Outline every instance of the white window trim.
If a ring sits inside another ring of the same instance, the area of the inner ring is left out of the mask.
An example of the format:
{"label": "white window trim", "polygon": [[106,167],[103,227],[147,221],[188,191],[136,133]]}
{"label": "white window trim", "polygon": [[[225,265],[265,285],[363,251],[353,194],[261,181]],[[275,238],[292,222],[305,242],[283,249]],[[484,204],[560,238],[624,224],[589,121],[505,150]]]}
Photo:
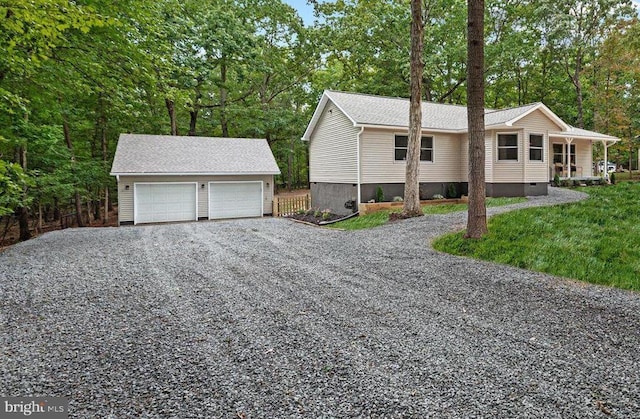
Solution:
{"label": "white window trim", "polygon": [[[562,145],[563,147],[562,155],[563,159],[562,164],[566,166],[566,149],[567,143],[565,142],[553,142],[550,149],[549,153],[550,157],[550,164],[553,165],[554,163],[554,156],[555,154],[553,149],[553,145]],[[577,160],[577,148],[575,143],[570,143],[569,148],[573,147],[575,151],[574,151],[573,155],[576,160]]]}
{"label": "white window trim", "polygon": [[[533,132],[529,132],[527,138],[527,158],[529,162],[538,163],[545,163],[545,145],[547,141],[545,135],[541,133]],[[541,136],[542,138],[542,146],[541,148],[537,147],[534,147],[534,149],[540,149],[541,151],[541,157],[543,157],[539,160],[531,160],[530,156],[531,144],[531,137],[532,135]]]}
{"label": "white window trim", "polygon": [[[500,164],[506,163],[507,164],[511,163],[512,164],[521,162],[520,155],[520,133],[516,131],[512,132],[497,132],[495,137],[496,153],[495,161]],[[505,147],[499,147],[499,135],[516,135],[517,139],[517,146],[515,147],[517,151],[517,159],[513,160],[514,159],[499,159],[499,150],[502,148],[514,148],[513,146]]]}
{"label": "white window trim", "polygon": [[161,181],[157,182],[133,182],[133,192],[134,214],[134,225],[138,225],[138,214],[136,188],[137,185],[155,185],[178,184],[191,184],[195,186],[195,217],[194,221],[198,221],[198,188],[199,182],[164,182]]}
{"label": "white window trim", "polygon": [[212,184],[234,184],[255,183],[259,183],[261,187],[261,213],[260,217],[264,217],[264,203],[265,199],[264,194],[264,182],[260,180],[258,181],[253,180],[251,181],[209,181],[207,191],[207,202],[208,218],[212,221],[211,204],[210,206],[211,198],[211,188]]}
{"label": "white window trim", "polygon": [[[431,160],[419,160],[420,164],[434,164],[436,159],[435,158],[435,144],[436,136],[432,134],[421,134],[421,138],[425,137],[430,137],[432,140],[431,154],[432,158]],[[406,160],[395,160],[395,152],[396,151],[395,142],[396,136],[404,136],[409,137],[408,133],[397,132],[393,134],[392,142],[393,140],[392,155],[392,159],[395,164],[406,164]]]}

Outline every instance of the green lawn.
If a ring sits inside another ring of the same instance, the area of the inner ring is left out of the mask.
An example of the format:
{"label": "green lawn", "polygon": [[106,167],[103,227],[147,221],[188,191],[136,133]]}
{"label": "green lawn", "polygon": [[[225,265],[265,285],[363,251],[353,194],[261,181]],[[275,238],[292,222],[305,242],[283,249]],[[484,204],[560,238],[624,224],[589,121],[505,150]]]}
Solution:
{"label": "green lawn", "polygon": [[[347,230],[355,230],[376,227],[384,224],[388,222],[389,214],[393,211],[399,212],[402,209],[396,209],[392,210],[386,210],[373,213],[362,216],[358,216],[344,221],[329,225],[328,227],[340,228]],[[459,211],[467,210],[467,204],[443,204],[441,205],[426,205],[422,207],[423,211],[425,215],[434,214],[444,214]],[[522,202],[527,198],[487,198],[487,207],[499,206],[512,204]]]}
{"label": "green lawn", "polygon": [[587,201],[553,207],[531,208],[498,215],[489,219],[489,234],[480,241],[462,239],[463,232],[446,235],[433,242],[434,248],[446,252],[505,264],[599,284],[640,291],[640,184],[626,182],[614,186],[581,188],[591,196]]}

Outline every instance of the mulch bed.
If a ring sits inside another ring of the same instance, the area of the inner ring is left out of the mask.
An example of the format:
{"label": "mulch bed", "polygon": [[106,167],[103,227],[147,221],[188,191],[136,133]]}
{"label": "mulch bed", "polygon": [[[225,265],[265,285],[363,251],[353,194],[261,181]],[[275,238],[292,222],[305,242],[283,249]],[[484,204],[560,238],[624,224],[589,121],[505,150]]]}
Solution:
{"label": "mulch bed", "polygon": [[341,218],[345,216],[338,215],[331,213],[327,216],[324,217],[321,215],[317,217],[313,214],[309,214],[303,213],[305,214],[293,214],[286,217],[291,218],[297,220],[319,225],[322,221],[333,221]]}
{"label": "mulch bed", "polygon": [[402,212],[391,212],[389,215],[389,220],[390,222],[407,219],[422,216],[424,215],[416,215],[414,216],[410,215],[406,215]]}

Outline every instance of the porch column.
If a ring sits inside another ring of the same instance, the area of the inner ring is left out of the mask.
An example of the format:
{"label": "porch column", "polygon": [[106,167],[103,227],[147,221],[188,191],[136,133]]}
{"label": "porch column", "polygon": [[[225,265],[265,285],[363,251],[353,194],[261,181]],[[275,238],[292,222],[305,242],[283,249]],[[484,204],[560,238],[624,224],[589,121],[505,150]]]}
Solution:
{"label": "porch column", "polygon": [[573,143],[573,138],[571,137],[565,137],[566,147],[566,156],[567,172],[566,170],[567,175],[567,179],[571,179],[571,152],[570,154],[571,146],[572,141]]}
{"label": "porch column", "polygon": [[602,142],[604,149],[604,176],[605,180],[609,181],[608,162],[608,147],[616,143],[613,140],[610,144],[607,140],[603,140],[600,142]]}

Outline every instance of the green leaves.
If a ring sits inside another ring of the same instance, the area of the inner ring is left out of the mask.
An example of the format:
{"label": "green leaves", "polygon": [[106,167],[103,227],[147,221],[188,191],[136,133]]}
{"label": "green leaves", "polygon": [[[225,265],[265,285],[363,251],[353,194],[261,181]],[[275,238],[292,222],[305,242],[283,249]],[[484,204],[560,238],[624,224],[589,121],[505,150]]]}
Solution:
{"label": "green leaves", "polygon": [[4,160],[0,160],[0,216],[13,214],[16,209],[23,206],[27,206],[31,201],[29,197],[25,192],[34,184],[33,180],[26,174],[18,164],[8,162]]}

